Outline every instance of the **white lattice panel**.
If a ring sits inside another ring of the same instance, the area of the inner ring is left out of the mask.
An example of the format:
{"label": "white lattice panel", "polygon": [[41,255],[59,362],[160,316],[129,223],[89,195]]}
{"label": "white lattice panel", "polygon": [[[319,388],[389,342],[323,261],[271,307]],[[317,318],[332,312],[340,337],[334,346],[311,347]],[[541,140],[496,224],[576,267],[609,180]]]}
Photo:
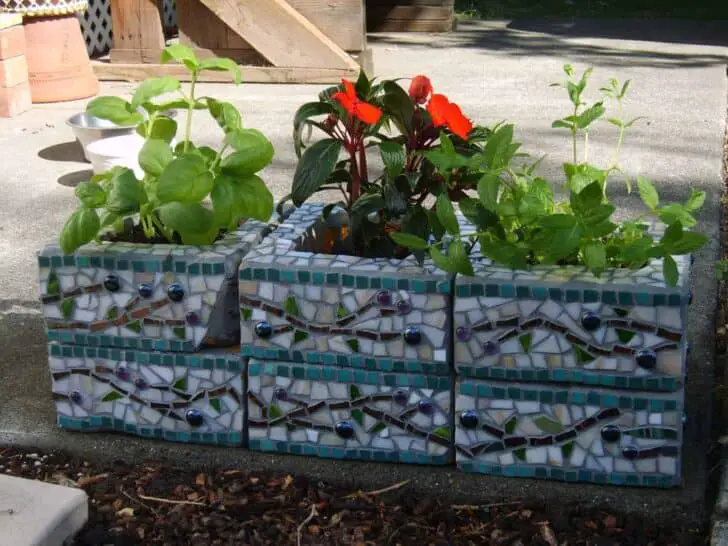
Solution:
{"label": "white lattice panel", "polygon": [[164,0],[163,6],[164,16],[164,24],[165,28],[171,28],[177,26],[176,0]]}
{"label": "white lattice panel", "polygon": [[86,43],[88,54],[92,56],[105,54],[111,47],[113,38],[111,14],[111,0],[89,0],[89,5],[87,10],[79,16],[84,39]]}
{"label": "white lattice panel", "polygon": [[66,14],[85,11],[88,4],[88,0],[0,0],[0,11],[8,11],[22,13],[26,15],[37,15],[37,16]]}

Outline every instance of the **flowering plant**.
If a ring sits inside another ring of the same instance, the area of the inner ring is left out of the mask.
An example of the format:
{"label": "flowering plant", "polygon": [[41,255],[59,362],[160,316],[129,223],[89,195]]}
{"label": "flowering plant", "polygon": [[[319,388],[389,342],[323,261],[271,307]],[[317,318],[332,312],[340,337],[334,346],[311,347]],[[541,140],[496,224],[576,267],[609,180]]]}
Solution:
{"label": "flowering plant", "polygon": [[[363,71],[355,83],[343,79],[341,85],[327,89],[320,94],[317,101],[304,104],[297,111],[294,120],[294,144],[299,159],[289,197],[297,207],[317,192],[335,190],[342,194],[341,200],[326,207],[325,215],[338,205],[346,212],[350,236],[345,252],[360,256],[397,257],[406,255],[411,251],[387,237],[388,233],[406,231],[427,239],[439,240],[447,230],[438,211],[465,196],[468,189],[475,189],[480,176],[480,165],[467,159],[482,155],[489,130],[475,126],[445,95],[434,93],[430,79],[421,75],[413,78],[407,91],[395,80],[376,81],[369,79]],[[311,133],[314,129],[324,134],[324,138],[312,143],[304,137],[304,131]],[[449,161],[456,149],[458,161]],[[430,195],[436,199],[436,205],[427,202]],[[423,258],[424,254],[415,248],[415,253]],[[371,157],[376,150],[380,158]],[[371,169],[375,161],[378,169]]]}

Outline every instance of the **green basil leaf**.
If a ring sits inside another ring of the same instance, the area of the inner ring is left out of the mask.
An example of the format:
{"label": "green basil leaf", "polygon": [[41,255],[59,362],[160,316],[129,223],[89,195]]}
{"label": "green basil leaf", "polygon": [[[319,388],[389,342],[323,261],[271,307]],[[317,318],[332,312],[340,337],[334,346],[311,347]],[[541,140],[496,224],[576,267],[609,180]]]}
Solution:
{"label": "green basil leaf", "polygon": [[672,286],[676,286],[679,280],[679,273],[676,262],[672,256],[668,255],[663,257],[663,275],[665,280],[668,285]]}
{"label": "green basil leaf", "polygon": [[709,239],[706,235],[698,232],[683,231],[679,240],[667,244],[663,243],[667,251],[672,255],[682,255],[689,254],[699,249],[705,245]]}
{"label": "green basil leaf", "polygon": [[70,255],[81,246],[93,240],[100,230],[100,221],[96,209],[82,208],[75,211],[65,223],[60,235],[60,245],[65,255]]}
{"label": "green basil leaf", "polygon": [[606,110],[602,102],[597,102],[589,108],[584,111],[577,117],[576,122],[577,127],[581,129],[585,129],[595,121],[604,115]]}
{"label": "green basil leaf", "polygon": [[78,184],[75,189],[74,192],[76,196],[81,202],[85,208],[92,208],[90,209],[101,207],[106,203],[106,194],[102,187],[98,183],[85,181]]}
{"label": "green basil leaf", "polygon": [[177,43],[167,46],[162,52],[160,61],[163,64],[173,61],[183,64],[190,70],[197,70],[199,66],[199,62],[191,48],[185,45]]}
{"label": "green basil leaf", "polygon": [[389,235],[392,240],[398,245],[406,248],[423,250],[429,248],[429,244],[423,239],[413,234],[400,232],[390,232]]}
{"label": "green basil leaf", "polygon": [[168,164],[160,176],[156,190],[157,198],[163,203],[171,202],[192,203],[197,203],[206,197],[213,188],[213,174],[209,171],[204,158],[195,153],[190,153],[175,159]]}
{"label": "green basil leaf", "polygon": [[143,104],[156,97],[179,90],[181,86],[178,80],[169,76],[161,77],[150,77],[141,82],[134,93],[131,102],[131,108],[135,110]]}
{"label": "green basil leaf", "polygon": [[211,231],[214,226],[214,216],[213,212],[199,203],[184,203],[175,201],[163,204],[157,210],[160,219],[165,226],[181,234],[205,234]]}
{"label": "green basil leaf", "polygon": [[139,154],[139,166],[148,174],[157,177],[161,175],[165,168],[174,158],[173,154],[167,142],[163,140],[155,139],[150,139],[145,142]]}
{"label": "green basil leaf", "polygon": [[643,203],[651,210],[655,210],[659,203],[659,196],[655,187],[648,179],[643,176],[637,176],[637,182],[638,190]]}
{"label": "green basil leaf", "polygon": [[198,67],[200,71],[204,70],[217,71],[228,71],[232,76],[234,83],[238,85],[242,82],[242,72],[240,66],[234,60],[227,58],[209,58],[199,61]]}
{"label": "green basil leaf", "polygon": [[478,184],[478,193],[480,201],[484,208],[492,212],[496,212],[498,205],[498,201],[501,182],[500,177],[494,173],[486,173],[481,179]]}
{"label": "green basil leaf", "polygon": [[457,238],[449,244],[447,257],[452,266],[452,270],[457,273],[468,276],[473,276],[474,272],[472,264],[466,252],[463,242]]}
{"label": "green basil leaf", "polygon": [[306,149],[297,164],[293,179],[291,191],[292,199],[295,206],[299,206],[318,190],[325,182],[334,169],[339,157],[342,147],[342,142],[334,139],[322,139]]}
{"label": "green basil leaf", "polygon": [[[161,140],[169,144],[176,136],[178,126],[176,121],[170,118],[163,116],[159,116],[153,122],[151,130],[148,135],[141,135],[146,138],[151,139],[156,139]],[[139,128],[145,127],[144,125],[140,125]]]}
{"label": "green basil leaf", "polygon": [[146,203],[147,199],[144,189],[140,183],[136,178],[133,171],[127,168],[119,172],[111,180],[107,192],[107,198],[105,208],[109,211],[123,216],[137,212],[142,204]]}
{"label": "green basil leaf", "polygon": [[98,118],[110,121],[115,124],[123,126],[135,126],[142,122],[143,118],[141,114],[133,109],[128,102],[118,97],[104,97],[98,97],[89,102],[86,108],[86,112]]}
{"label": "green basil leaf", "polygon": [[221,163],[221,169],[224,173],[242,176],[247,176],[256,173],[266,167],[271,162],[274,155],[274,149],[272,143],[259,131],[255,129],[238,129],[227,133],[224,141],[236,151],[224,158]]}
{"label": "green basil leaf", "polygon": [[690,212],[685,209],[681,204],[673,203],[660,208],[658,212],[659,217],[662,222],[669,225],[679,222],[686,228],[690,228],[696,225],[696,221]]}
{"label": "green basil leaf", "polygon": [[607,264],[606,259],[606,246],[602,243],[597,241],[586,244],[582,249],[582,254],[585,266],[598,278],[605,270]]}
{"label": "green basil leaf", "polygon": [[240,187],[238,198],[239,214],[243,217],[256,219],[265,222],[269,221],[274,211],[274,201],[273,196],[262,179],[255,175],[249,175],[244,177],[235,177],[236,184]]}
{"label": "green basil leaf", "polygon": [[696,212],[702,208],[706,198],[706,193],[703,191],[698,191],[693,188],[691,191],[691,195],[687,202],[685,203],[684,207],[687,211],[692,212]]}
{"label": "green basil leaf", "polygon": [[240,112],[232,103],[218,100],[211,98],[207,98],[206,100],[210,114],[218,124],[226,133],[235,130],[240,129],[242,125],[242,118]]}
{"label": "green basil leaf", "polygon": [[436,213],[439,220],[444,227],[447,233],[455,235],[460,234],[460,227],[452,204],[446,193],[441,193],[436,200]]}

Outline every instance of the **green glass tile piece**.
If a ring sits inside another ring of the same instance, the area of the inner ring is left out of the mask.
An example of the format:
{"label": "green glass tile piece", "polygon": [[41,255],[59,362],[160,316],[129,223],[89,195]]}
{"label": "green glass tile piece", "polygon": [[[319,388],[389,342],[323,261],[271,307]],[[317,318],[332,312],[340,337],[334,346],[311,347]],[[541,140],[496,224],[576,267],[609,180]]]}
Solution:
{"label": "green glass tile piece", "polygon": [[327,273],[326,276],[326,282],[327,284],[338,285],[339,283],[339,274],[337,273]]}
{"label": "green glass tile piece", "polygon": [[63,257],[63,266],[68,267],[73,267],[76,265],[75,258],[73,255],[68,255]]}
{"label": "green glass tile piece", "polygon": [[239,279],[242,280],[252,280],[252,270],[249,268],[244,268],[240,270],[239,275]]}
{"label": "green glass tile piece", "polygon": [[470,297],[470,285],[466,285],[462,284],[456,287],[456,297],[458,297],[465,298]]}
{"label": "green glass tile piece", "polygon": [[629,387],[633,389],[643,389],[644,387],[644,379],[640,377],[630,377],[629,380]]}
{"label": "green glass tile piece", "polygon": [[341,277],[341,282],[344,287],[353,287],[355,283],[355,278],[353,275],[343,274]]}
{"label": "green glass tile piece", "polygon": [[397,289],[402,290],[409,290],[409,280],[405,278],[401,278],[397,280]]}
{"label": "green glass tile piece", "polygon": [[311,273],[308,271],[299,270],[301,271],[298,271],[298,281],[302,283],[309,283],[311,279]]}
{"label": "green glass tile piece", "polygon": [[50,267],[50,260],[48,257],[44,256],[38,256],[38,264],[40,268]]}
{"label": "green glass tile piece", "polygon": [[634,304],[633,298],[633,294],[629,292],[619,292],[618,297],[620,306],[621,305],[625,305],[630,306]]}
{"label": "green glass tile piece", "polygon": [[[51,259],[51,266],[54,267],[62,267],[63,265],[63,260],[61,256],[52,256]],[[111,262],[112,266],[111,268],[113,268],[113,259]]]}
{"label": "green glass tile piece", "polygon": [[649,306],[652,302],[652,298],[650,294],[644,293],[634,293],[634,300],[636,305],[645,306]]}
{"label": "green glass tile piece", "polygon": [[634,398],[632,402],[633,408],[635,410],[646,410],[648,406],[648,402],[646,399],[640,398]]}
{"label": "green glass tile piece", "polygon": [[666,305],[666,296],[663,294],[654,294],[653,297],[652,302],[653,306],[662,306]]}
{"label": "green glass tile piece", "polygon": [[561,289],[553,288],[549,288],[549,299],[550,299],[554,301],[562,301],[563,297],[563,292]]}
{"label": "green glass tile piece", "polygon": [[411,286],[411,290],[416,293],[425,293],[426,291],[426,285],[425,281],[416,279],[413,279],[410,284]]}
{"label": "green glass tile piece", "polygon": [[594,290],[584,290],[583,295],[583,302],[586,303],[595,303],[599,301],[599,292],[598,292]]}
{"label": "green glass tile piece", "polygon": [[130,261],[126,259],[118,259],[117,261],[116,268],[120,270],[129,270],[130,268]]}
{"label": "green glass tile piece", "polygon": [[598,392],[589,392],[587,395],[587,403],[591,405],[601,405],[601,398]]}
{"label": "green glass tile piece", "polygon": [[365,276],[357,276],[356,279],[356,288],[359,289],[368,289],[369,287],[369,278]]}
{"label": "green glass tile piece", "polygon": [[532,297],[537,300],[546,300],[548,297],[548,291],[546,288],[542,287],[533,287],[531,290],[532,293]]}
{"label": "green glass tile piece", "polygon": [[505,284],[500,286],[501,297],[506,298],[511,298],[515,297],[515,288],[513,285]]}
{"label": "green glass tile piece", "polygon": [[382,285],[381,278],[377,277],[374,277],[370,278],[370,288],[373,289],[380,289]]}
{"label": "green glass tile piece", "polygon": [[528,401],[537,401],[538,399],[538,391],[532,390],[524,390],[523,393],[523,400]]}
{"label": "green glass tile piece", "polygon": [[681,295],[677,294],[671,294],[668,298],[668,305],[671,306],[676,307],[680,307],[682,304],[682,299]]}
{"label": "green glass tile piece", "polygon": [[566,302],[568,303],[579,302],[581,299],[581,295],[579,291],[573,290],[567,290],[566,293]]}
{"label": "green glass tile piece", "polygon": [[284,270],[280,272],[282,281],[288,283],[295,283],[296,281],[296,272],[294,271],[288,270]]}
{"label": "green glass tile piece", "polygon": [[313,283],[318,285],[322,285],[326,283],[325,282],[326,278],[324,273],[322,272],[313,272]]}
{"label": "green glass tile piece", "polygon": [[490,298],[493,297],[500,297],[500,287],[497,285],[493,284],[489,284],[485,286],[485,296]]}
{"label": "green glass tile piece", "polygon": [[602,302],[609,305],[616,305],[618,302],[616,293],[612,291],[603,291],[602,294]]}

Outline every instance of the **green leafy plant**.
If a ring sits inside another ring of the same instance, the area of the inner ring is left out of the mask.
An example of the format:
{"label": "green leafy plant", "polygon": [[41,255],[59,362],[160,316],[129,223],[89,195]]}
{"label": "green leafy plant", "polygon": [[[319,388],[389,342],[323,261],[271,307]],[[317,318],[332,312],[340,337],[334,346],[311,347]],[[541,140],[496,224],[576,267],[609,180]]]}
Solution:
{"label": "green leafy plant", "polygon": [[[663,259],[663,274],[669,285],[678,283],[678,269],[673,256],[692,253],[706,243],[707,236],[690,230],[697,224],[694,215],[703,205],[706,193],[694,190],[685,202],[662,204],[654,184],[644,177],[637,177],[637,187],[646,211],[637,218],[618,223],[612,219],[616,209],[607,196],[607,179],[612,172],[621,172],[617,162],[625,131],[637,120],[623,121],[619,118],[608,118],[619,130],[617,152],[609,167],[602,169],[588,162],[588,134],[594,123],[606,114],[603,100],[587,106],[583,99],[591,70],[576,78],[570,65],[563,67],[568,79],[563,85],[573,108],[569,115],[554,122],[553,127],[568,129],[572,136],[572,161],[564,164],[566,198],[558,199],[550,182],[535,173],[540,160],[517,168],[513,165],[520,144],[513,142],[513,125],[500,124],[491,131],[480,154],[465,156],[443,143],[436,161],[441,169],[453,164],[466,162],[480,167],[481,176],[477,184],[477,194],[460,198],[461,213],[474,225],[474,233],[461,233],[452,204],[438,197],[435,212],[447,234],[433,242],[414,232],[390,233],[390,237],[400,245],[428,253],[438,266],[449,272],[473,275],[473,249],[479,248],[481,254],[496,263],[515,269],[527,269],[537,264],[560,265],[584,265],[597,277],[610,268],[640,269],[652,259]],[[616,100],[620,108],[630,84],[610,80],[610,86],[601,89],[606,98]],[[647,228],[649,218],[665,225],[664,233],[656,240]],[[584,162],[578,163],[578,136],[584,137]]]}
{"label": "green leafy plant", "polygon": [[[205,71],[228,71],[237,85],[241,82],[240,68],[233,60],[222,58],[197,59],[190,48],[178,44],[167,47],[162,54],[162,63],[175,62],[185,65],[190,75],[189,91],[185,92],[177,79],[168,76],[148,78],[137,87],[130,101],[114,96],[97,97],[88,104],[87,111],[93,116],[124,125],[137,125],[137,133],[146,139],[137,159],[144,174],[140,180],[130,168],[115,167],[78,185],[75,191],[81,205],[66,222],[60,236],[62,250],[69,254],[84,244],[104,237],[135,242],[170,242],[197,245],[212,244],[225,230],[234,230],[246,217],[268,222],[274,208],[272,195],[257,173],[271,162],[275,151],[271,143],[259,130],[243,127],[241,115],[233,104],[210,97],[197,97],[196,88],[200,74]],[[194,144],[192,140],[192,121],[195,110],[207,110],[224,132],[223,144],[219,150]],[[187,116],[180,142],[174,143],[178,133],[177,122],[167,114],[174,109],[185,109]],[[168,101],[154,101],[170,94],[178,95]]]}
{"label": "green leafy plant", "polygon": [[[345,211],[350,234],[349,245],[340,251],[361,256],[392,257],[406,256],[411,251],[396,244],[386,235],[390,232],[410,232],[424,238],[441,236],[446,230],[428,198],[433,197],[449,203],[466,195],[466,189],[475,189],[479,176],[479,165],[471,163],[468,158],[482,153],[487,130],[482,127],[474,127],[455,104],[441,94],[434,93],[430,79],[421,75],[413,78],[407,91],[396,80],[372,81],[362,72],[355,83],[344,80],[342,84],[322,91],[316,102],[306,103],[299,108],[294,119],[294,145],[299,158],[289,198],[297,207],[318,192],[333,190],[341,194],[342,199],[326,208],[326,215],[337,205]],[[314,130],[324,137],[312,142],[310,136]],[[379,165],[371,167],[378,155]]]}

